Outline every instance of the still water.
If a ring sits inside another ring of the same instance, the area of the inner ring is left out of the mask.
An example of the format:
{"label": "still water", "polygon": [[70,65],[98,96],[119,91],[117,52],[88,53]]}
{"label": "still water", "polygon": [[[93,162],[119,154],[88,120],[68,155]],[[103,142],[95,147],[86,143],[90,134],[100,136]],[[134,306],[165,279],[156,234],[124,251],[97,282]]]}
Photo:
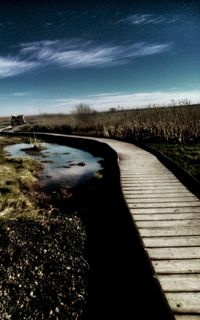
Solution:
{"label": "still water", "polygon": [[99,157],[95,157],[91,154],[82,150],[62,145],[55,144],[51,143],[42,143],[45,149],[38,154],[30,155],[24,150],[30,148],[30,144],[22,143],[19,144],[12,145],[5,147],[5,150],[9,156],[15,157],[32,158],[38,160],[42,163],[43,167],[39,177],[40,179],[40,186],[45,187],[51,185],[65,184],[70,187],[76,187],[83,184],[89,180],[97,172],[102,169],[100,162],[104,159]]}

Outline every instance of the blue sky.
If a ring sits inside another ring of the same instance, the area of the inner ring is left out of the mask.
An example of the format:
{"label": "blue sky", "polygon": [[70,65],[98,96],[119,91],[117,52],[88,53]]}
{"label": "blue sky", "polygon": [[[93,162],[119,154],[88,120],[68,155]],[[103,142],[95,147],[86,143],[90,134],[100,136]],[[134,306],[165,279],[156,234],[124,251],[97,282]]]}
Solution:
{"label": "blue sky", "polygon": [[156,104],[169,103],[172,99],[176,101],[186,99],[196,102],[200,102],[200,7],[198,1],[120,1],[94,1],[90,2],[86,1],[50,1],[41,3],[28,1],[19,1],[8,4],[0,4],[0,115],[9,115],[13,113],[23,113],[27,114],[69,112],[80,102],[87,103],[98,110],[102,110],[117,106],[126,107],[136,107],[156,103]]}

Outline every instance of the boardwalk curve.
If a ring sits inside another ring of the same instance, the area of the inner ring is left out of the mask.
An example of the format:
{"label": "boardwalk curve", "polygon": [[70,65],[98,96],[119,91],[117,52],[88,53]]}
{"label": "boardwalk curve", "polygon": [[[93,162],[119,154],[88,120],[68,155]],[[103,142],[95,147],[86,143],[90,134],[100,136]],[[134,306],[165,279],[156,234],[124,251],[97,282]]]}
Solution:
{"label": "boardwalk curve", "polygon": [[121,184],[123,193],[129,209],[141,236],[145,247],[153,265],[159,281],[171,308],[177,320],[192,320],[200,319],[200,200],[195,196],[153,155],[134,145],[128,143],[107,139],[96,139],[99,141],[106,143],[118,153],[121,176]]}
{"label": "boardwalk curve", "polygon": [[111,147],[118,155],[122,191],[128,207],[142,240],[145,249],[149,257],[158,279],[176,320],[195,320],[200,319],[200,200],[193,194],[152,154],[132,144],[115,140],[102,138],[82,137],[41,133],[42,137],[49,136],[53,136],[90,139],[105,143]]}

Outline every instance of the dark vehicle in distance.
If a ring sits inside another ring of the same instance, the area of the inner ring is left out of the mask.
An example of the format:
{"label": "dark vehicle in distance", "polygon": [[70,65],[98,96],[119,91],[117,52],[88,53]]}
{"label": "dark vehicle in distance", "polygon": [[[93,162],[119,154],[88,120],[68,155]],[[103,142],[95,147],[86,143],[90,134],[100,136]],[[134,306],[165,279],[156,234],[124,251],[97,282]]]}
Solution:
{"label": "dark vehicle in distance", "polygon": [[12,115],[11,118],[11,125],[14,126],[21,125],[26,123],[24,115]]}

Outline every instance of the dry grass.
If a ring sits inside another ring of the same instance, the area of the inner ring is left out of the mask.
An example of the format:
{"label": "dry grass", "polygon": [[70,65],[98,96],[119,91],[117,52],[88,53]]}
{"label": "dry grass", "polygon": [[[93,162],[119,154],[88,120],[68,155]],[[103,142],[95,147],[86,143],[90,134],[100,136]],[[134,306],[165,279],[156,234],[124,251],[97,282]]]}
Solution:
{"label": "dry grass", "polygon": [[1,178],[0,183],[0,220],[4,219],[16,219],[20,217],[36,218],[39,214],[39,212],[28,193],[30,193],[33,188],[37,183],[37,173],[40,167],[39,163],[31,159],[14,158],[6,156],[6,155],[3,149],[6,145],[22,142],[20,138],[12,138],[0,137],[0,174]]}
{"label": "dry grass", "polygon": [[199,181],[200,181],[200,165],[199,167],[200,159],[200,143],[168,143],[151,143],[150,146],[157,150],[161,152],[171,159],[186,170],[191,175]]}
{"label": "dry grass", "polygon": [[71,134],[84,134],[108,137],[124,138],[139,142],[184,142],[199,141],[200,137],[200,105],[191,105],[176,106],[166,107],[168,106],[156,107],[152,107],[140,109],[124,110],[109,112],[100,112],[91,114],[87,114],[81,117],[75,113],[70,115],[64,114],[51,115],[45,114],[38,116],[26,118],[30,123],[28,129],[35,131],[40,131],[55,132]]}
{"label": "dry grass", "polygon": [[0,117],[0,129],[9,125],[10,125],[11,121],[10,123],[11,118],[9,117]]}

